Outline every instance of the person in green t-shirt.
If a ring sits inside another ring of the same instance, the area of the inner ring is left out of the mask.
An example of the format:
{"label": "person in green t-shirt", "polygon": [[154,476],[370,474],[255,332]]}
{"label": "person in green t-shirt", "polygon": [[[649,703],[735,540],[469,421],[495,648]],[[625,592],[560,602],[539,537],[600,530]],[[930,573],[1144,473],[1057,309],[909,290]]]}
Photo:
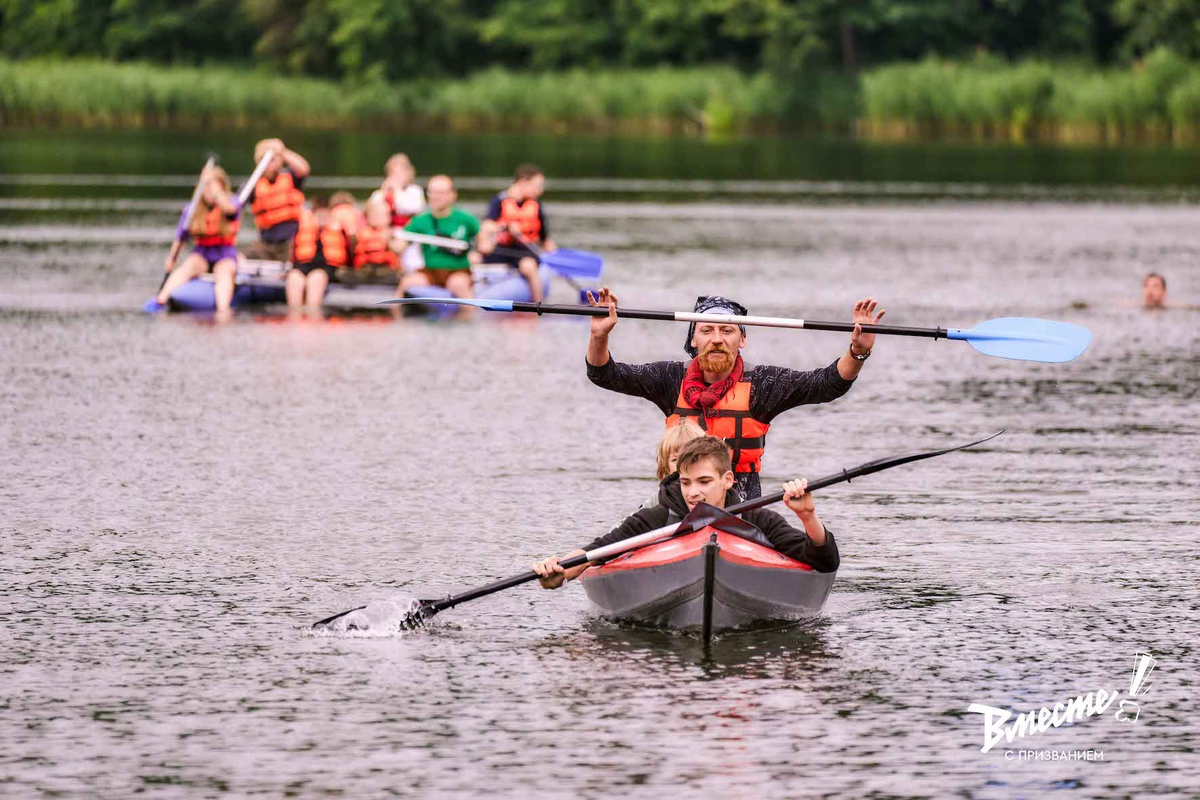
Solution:
{"label": "person in green t-shirt", "polygon": [[[430,177],[427,187],[429,210],[411,219],[402,231],[458,240],[468,243],[475,238],[480,229],[480,223],[473,215],[454,206],[457,196],[451,177],[444,175]],[[407,289],[418,286],[431,285],[447,288],[455,297],[473,298],[473,287],[467,248],[459,249],[420,243],[425,265],[422,269],[406,274],[399,283],[397,297],[403,297]]]}

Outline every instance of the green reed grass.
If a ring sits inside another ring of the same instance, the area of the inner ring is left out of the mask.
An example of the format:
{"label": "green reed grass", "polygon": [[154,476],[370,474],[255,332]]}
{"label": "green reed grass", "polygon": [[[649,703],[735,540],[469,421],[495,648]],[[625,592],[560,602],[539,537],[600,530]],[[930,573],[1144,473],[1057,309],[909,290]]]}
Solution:
{"label": "green reed grass", "polygon": [[0,125],[72,125],[106,127],[189,126],[243,127],[273,125],[320,128],[434,126],[465,130],[493,129],[614,130],[725,134],[806,126],[821,130],[856,130],[867,136],[1076,140],[1200,139],[1200,65],[1161,49],[1127,69],[1102,69],[1082,64],[1027,61],[1013,64],[985,56],[965,61],[929,60],[871,68],[858,75],[825,71],[785,78],[764,73],[749,75],[729,67],[624,69],[527,73],[491,67],[459,80],[347,85],[325,80],[289,77],[233,67],[194,68],[92,61],[11,61],[0,58]]}

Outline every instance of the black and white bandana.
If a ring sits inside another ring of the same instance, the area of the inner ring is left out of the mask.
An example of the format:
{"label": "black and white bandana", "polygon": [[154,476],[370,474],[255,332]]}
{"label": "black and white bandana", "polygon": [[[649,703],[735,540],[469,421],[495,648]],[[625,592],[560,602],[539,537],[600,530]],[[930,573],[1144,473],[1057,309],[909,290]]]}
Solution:
{"label": "black and white bandana", "polygon": [[[719,296],[699,296],[695,304],[694,312],[704,314],[747,316],[748,312],[746,308],[740,304],[727,298]],[[685,343],[685,352],[694,359],[698,354],[698,350],[691,345],[697,323],[692,322],[689,326]],[[744,337],[746,331],[745,326],[739,326]]]}

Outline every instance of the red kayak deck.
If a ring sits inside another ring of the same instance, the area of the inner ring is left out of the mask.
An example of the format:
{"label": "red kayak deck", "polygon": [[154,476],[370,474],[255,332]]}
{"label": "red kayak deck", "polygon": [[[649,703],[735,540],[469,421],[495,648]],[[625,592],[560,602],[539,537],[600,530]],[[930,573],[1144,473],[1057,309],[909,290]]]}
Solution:
{"label": "red kayak deck", "polygon": [[717,535],[717,543],[721,548],[719,557],[724,560],[751,567],[813,571],[812,567],[790,558],[776,551],[737,536],[710,528],[705,528],[698,531],[625,554],[602,566],[589,568],[582,577],[597,576],[621,571],[657,567],[699,556],[715,531]]}

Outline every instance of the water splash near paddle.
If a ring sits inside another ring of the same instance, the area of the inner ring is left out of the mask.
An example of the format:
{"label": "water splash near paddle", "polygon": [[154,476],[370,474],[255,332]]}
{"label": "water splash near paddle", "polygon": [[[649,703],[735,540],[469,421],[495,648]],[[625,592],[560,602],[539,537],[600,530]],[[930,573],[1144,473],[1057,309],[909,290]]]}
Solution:
{"label": "water splash near paddle", "polygon": [[312,628],[321,634],[357,638],[389,638],[422,628],[424,623],[423,602],[409,595],[398,594],[371,602],[327,622],[320,623]]}

